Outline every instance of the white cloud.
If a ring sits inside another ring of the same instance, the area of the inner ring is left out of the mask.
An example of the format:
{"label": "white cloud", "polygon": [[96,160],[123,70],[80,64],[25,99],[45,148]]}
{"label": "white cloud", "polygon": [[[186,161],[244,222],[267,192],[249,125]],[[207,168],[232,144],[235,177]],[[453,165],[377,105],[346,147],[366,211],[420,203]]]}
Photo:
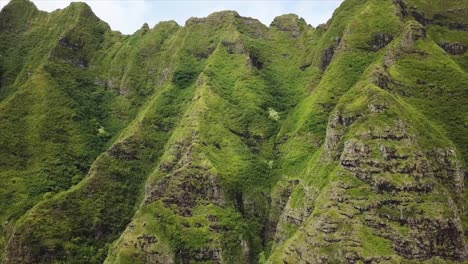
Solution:
{"label": "white cloud", "polygon": [[[188,18],[193,17],[204,17],[215,11],[228,10],[235,10],[241,15],[259,19],[264,24],[269,25],[276,16],[288,13],[294,13],[304,18],[306,21],[314,26],[327,21],[331,16],[333,12],[343,0],[253,0],[249,1],[243,0],[220,1],[210,0],[128,0],[80,0],[91,6],[96,15],[106,22],[110,24],[111,28],[127,34],[130,34],[137,30],[146,22],[152,26],[161,21],[174,20],[183,25]],[[51,11],[68,6],[71,0],[32,0],[40,10]],[[6,4],[9,0],[0,0],[0,8]]]}
{"label": "white cloud", "polygon": [[0,9],[4,7],[8,2],[9,1],[4,0],[0,0]]}

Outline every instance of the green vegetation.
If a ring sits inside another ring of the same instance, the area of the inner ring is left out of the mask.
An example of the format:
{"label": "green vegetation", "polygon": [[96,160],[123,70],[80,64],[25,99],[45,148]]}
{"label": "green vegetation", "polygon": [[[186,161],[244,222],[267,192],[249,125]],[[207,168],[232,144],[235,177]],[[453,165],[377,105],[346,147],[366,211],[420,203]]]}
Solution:
{"label": "green vegetation", "polygon": [[234,11],[216,12],[205,18],[190,18],[183,27],[171,20],[151,27],[146,24],[132,35],[122,35],[97,18],[85,3],[74,3],[65,9],[47,13],[38,10],[29,0],[13,0],[0,11],[0,195],[0,263],[319,263],[458,263],[466,261],[468,237],[467,192],[464,187],[468,156],[468,68],[467,1],[415,0],[345,0],[331,20],[315,29],[294,14],[278,16],[269,27],[254,19],[241,17]]}

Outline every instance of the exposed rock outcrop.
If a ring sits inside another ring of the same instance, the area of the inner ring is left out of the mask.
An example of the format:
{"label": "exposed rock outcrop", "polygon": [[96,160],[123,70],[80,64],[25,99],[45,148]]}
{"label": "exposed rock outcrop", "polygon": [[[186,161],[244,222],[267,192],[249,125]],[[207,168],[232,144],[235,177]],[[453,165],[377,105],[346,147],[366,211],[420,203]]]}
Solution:
{"label": "exposed rock outcrop", "polygon": [[194,157],[194,148],[198,141],[198,132],[194,132],[192,138],[172,145],[171,151],[173,155],[171,162],[163,162],[160,166],[161,171],[167,175],[153,186],[148,189],[145,204],[149,204],[161,199],[168,208],[174,208],[180,215],[187,216],[192,216],[192,211],[198,204],[209,203],[222,206],[225,202],[225,196],[218,176],[213,174],[208,166],[197,165],[197,157]]}
{"label": "exposed rock outcrop", "polygon": [[397,6],[400,12],[401,16],[406,17],[410,16],[420,23],[425,26],[430,25],[434,25],[443,26],[453,30],[457,30],[468,31],[468,24],[464,23],[460,21],[455,22],[450,20],[447,16],[448,14],[457,16],[464,14],[462,9],[457,10],[449,9],[442,13],[435,13],[431,16],[422,11],[417,8],[419,7],[410,1],[400,0],[393,0]]}
{"label": "exposed rock outcrop", "polygon": [[464,44],[456,42],[455,43],[443,42],[438,44],[440,45],[439,46],[447,52],[448,54],[453,55],[462,55],[466,52],[467,48]]}
{"label": "exposed rock outcrop", "polygon": [[108,154],[112,157],[116,158],[116,159],[128,161],[138,159],[137,155],[138,151],[137,150],[139,146],[137,141],[131,138],[130,138],[120,142],[119,142],[115,144],[108,150]]}
{"label": "exposed rock outcrop", "polygon": [[291,236],[291,230],[299,229],[307,219],[312,212],[314,208],[317,191],[312,188],[301,183],[295,187],[294,191],[289,198],[286,204],[282,210],[282,213],[277,224],[274,238],[274,242],[279,246]]}
{"label": "exposed rock outcrop", "polygon": [[322,71],[325,71],[330,64],[335,53],[336,48],[334,47],[329,47],[327,48],[326,48],[322,56],[321,61],[321,67]]}
{"label": "exposed rock outcrop", "polygon": [[378,33],[378,34],[374,36],[374,38],[371,43],[371,49],[374,51],[378,51],[384,48],[393,40],[393,36],[383,33]]}
{"label": "exposed rock outcrop", "polygon": [[292,38],[296,38],[300,36],[302,32],[303,28],[307,26],[304,20],[305,19],[300,18],[296,15],[292,14],[286,14],[288,15],[284,15],[276,17],[275,18],[271,24],[271,26],[277,28],[282,31],[286,32],[290,33],[289,34]]}
{"label": "exposed rock outcrop", "polygon": [[[460,261],[465,260],[465,246],[460,218],[460,212],[464,207],[455,201],[460,201],[463,191],[463,169],[456,151],[450,148],[444,149],[422,146],[415,135],[414,129],[409,121],[396,117],[388,125],[372,124],[372,130],[363,129],[379,116],[389,114],[395,102],[391,102],[379,95],[374,94],[366,107],[357,111],[335,112],[330,119],[328,127],[323,161],[332,163],[338,158],[340,169],[335,169],[336,177],[324,193],[319,194],[315,200],[316,206],[308,221],[302,224],[297,234],[289,243],[282,260],[286,263],[319,263],[342,262],[357,263],[361,261],[365,263],[389,261],[397,261],[402,258],[424,261],[435,257]],[[325,253],[327,249],[336,249],[333,254]],[[379,243],[379,248],[371,243]]]}
{"label": "exposed rock outcrop", "polygon": [[406,24],[404,33],[403,34],[402,39],[400,43],[401,47],[407,51],[412,51],[417,40],[426,38],[426,29],[420,24],[416,22],[411,21]]}

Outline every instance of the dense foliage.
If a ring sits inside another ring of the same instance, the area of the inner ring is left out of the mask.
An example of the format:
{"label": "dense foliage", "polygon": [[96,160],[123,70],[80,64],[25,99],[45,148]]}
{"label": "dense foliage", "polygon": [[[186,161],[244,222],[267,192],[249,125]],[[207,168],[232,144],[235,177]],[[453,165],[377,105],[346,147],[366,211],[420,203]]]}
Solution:
{"label": "dense foliage", "polygon": [[327,23],[314,28],[292,13],[277,17],[269,27],[231,11],[216,12],[205,18],[190,18],[183,27],[172,21],[158,23],[152,29],[146,24],[131,36],[112,31],[84,2],[51,13],[41,12],[29,0],[11,0],[0,13],[0,263],[409,263],[447,263],[468,261],[468,193],[464,188],[468,146],[468,1],[416,0],[345,0]]}

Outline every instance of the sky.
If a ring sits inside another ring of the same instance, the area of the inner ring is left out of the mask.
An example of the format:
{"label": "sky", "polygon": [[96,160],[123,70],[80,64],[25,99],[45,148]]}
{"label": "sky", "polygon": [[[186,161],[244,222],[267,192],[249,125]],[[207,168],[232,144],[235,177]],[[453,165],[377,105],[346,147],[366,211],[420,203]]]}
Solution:
{"label": "sky", "polygon": [[[303,18],[312,26],[316,26],[327,21],[332,15],[334,11],[344,0],[190,0],[81,0],[81,2],[86,2],[100,19],[108,23],[113,30],[118,30],[125,34],[131,34],[140,28],[146,22],[152,27],[160,21],[174,20],[180,25],[184,25],[186,20],[192,17],[205,17],[214,12],[224,10],[235,10],[242,16],[256,18],[268,26],[276,16],[284,14],[293,13],[298,15]],[[32,0],[40,10],[51,11],[68,6],[73,1],[67,0]],[[0,9],[10,1],[8,0],[0,0]]]}

